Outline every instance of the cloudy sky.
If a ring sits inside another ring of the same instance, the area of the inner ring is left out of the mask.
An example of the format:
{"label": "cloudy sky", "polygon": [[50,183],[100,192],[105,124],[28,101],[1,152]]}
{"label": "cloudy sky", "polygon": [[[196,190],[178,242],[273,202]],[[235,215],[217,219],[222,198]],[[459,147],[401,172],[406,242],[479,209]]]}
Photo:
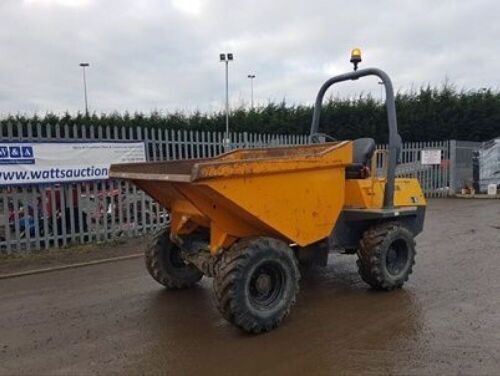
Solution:
{"label": "cloudy sky", "polygon": [[[84,107],[80,61],[88,61],[91,65],[87,73],[90,109],[97,112],[132,111],[218,110],[224,103],[224,69],[218,58],[219,52],[234,52],[235,59],[230,66],[230,98],[233,105],[249,103],[250,93],[249,73],[255,74],[255,100],[259,103],[285,99],[290,103],[311,103],[320,84],[330,76],[350,70],[349,52],[352,47],[362,47],[364,55],[363,67],[378,66],[390,74],[398,91],[426,84],[442,84],[446,78],[461,88],[500,87],[500,77],[497,69],[500,56],[500,3],[493,0],[361,0],[355,1],[323,0],[11,0],[0,0],[0,113],[75,112]],[[336,87],[331,94],[349,96],[364,91],[380,98],[380,89],[375,78]]]}

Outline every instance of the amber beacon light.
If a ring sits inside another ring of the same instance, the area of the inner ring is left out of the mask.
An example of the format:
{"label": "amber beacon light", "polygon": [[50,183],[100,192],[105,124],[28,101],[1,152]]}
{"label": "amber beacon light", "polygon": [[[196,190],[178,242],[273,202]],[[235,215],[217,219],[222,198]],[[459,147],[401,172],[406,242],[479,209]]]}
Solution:
{"label": "amber beacon light", "polygon": [[354,48],[351,52],[351,57],[350,62],[353,63],[354,67],[354,71],[357,71],[358,67],[358,65],[362,60],[361,54],[362,56],[361,49],[359,48]]}

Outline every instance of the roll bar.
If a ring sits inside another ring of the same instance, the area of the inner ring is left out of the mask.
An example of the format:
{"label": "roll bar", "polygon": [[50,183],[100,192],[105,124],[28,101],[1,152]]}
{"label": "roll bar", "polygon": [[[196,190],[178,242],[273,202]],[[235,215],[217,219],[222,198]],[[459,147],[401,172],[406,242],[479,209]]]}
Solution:
{"label": "roll bar", "polygon": [[384,85],[386,96],[386,106],[389,130],[389,154],[387,170],[387,178],[384,197],[384,208],[392,208],[394,203],[395,172],[398,159],[398,156],[402,141],[397,128],[397,121],[395,105],[394,91],[390,77],[383,71],[377,68],[368,68],[335,76],[326,81],[321,87],[316,97],[312,122],[311,125],[310,138],[318,133],[322,104],[324,96],[328,88],[334,84],[345,81],[358,79],[367,76],[378,76]]}

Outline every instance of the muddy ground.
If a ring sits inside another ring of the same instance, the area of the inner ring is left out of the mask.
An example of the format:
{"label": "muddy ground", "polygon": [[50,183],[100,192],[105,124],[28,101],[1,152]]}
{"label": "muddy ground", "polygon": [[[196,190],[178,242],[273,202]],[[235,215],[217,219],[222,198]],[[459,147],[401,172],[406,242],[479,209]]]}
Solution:
{"label": "muddy ground", "polygon": [[147,275],[141,259],[136,259],[5,280],[0,280],[0,374],[120,374],[225,375],[440,374],[500,375],[500,200],[440,200],[430,202],[425,230],[417,239],[418,253],[415,271],[405,289],[390,293],[374,293],[358,278],[354,256],[331,255],[328,268],[311,270],[303,274],[301,295],[289,318],[280,328],[268,334],[257,336],[246,335],[224,321],[214,307],[210,280],[204,279],[199,287],[184,291],[166,292]]}
{"label": "muddy ground", "polygon": [[148,240],[146,237],[130,238],[123,238],[110,242],[99,244],[89,244],[49,249],[38,251],[22,251],[17,253],[5,254],[0,254],[0,276],[7,275],[29,271],[81,263],[137,254],[142,253],[143,244]]}

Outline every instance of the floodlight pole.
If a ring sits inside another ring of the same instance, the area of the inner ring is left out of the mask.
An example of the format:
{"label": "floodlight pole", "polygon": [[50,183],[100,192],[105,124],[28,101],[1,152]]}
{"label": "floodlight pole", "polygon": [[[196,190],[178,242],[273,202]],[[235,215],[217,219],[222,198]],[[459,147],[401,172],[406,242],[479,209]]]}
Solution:
{"label": "floodlight pole", "polygon": [[89,63],[88,63],[83,62],[78,65],[81,67],[82,67],[83,77],[84,94],[85,108],[85,114],[87,118],[89,116],[88,103],[87,92],[86,73],[86,69],[89,65]]}
{"label": "floodlight pole", "polygon": [[251,86],[251,108],[253,111],[254,107],[254,95],[253,84],[253,80],[256,76],[254,74],[250,74],[247,76],[250,80]]}
{"label": "floodlight pole", "polygon": [[229,62],[226,58],[225,63],[225,103],[226,123],[226,139],[229,140],[229,105],[228,84],[228,64]]}
{"label": "floodlight pole", "polygon": [[220,61],[225,63],[225,106],[226,128],[226,132],[225,130],[226,135],[224,141],[224,147],[228,150],[230,146],[229,123],[229,98],[228,89],[229,91],[228,84],[228,71],[229,61],[233,60],[233,53],[220,53]]}

